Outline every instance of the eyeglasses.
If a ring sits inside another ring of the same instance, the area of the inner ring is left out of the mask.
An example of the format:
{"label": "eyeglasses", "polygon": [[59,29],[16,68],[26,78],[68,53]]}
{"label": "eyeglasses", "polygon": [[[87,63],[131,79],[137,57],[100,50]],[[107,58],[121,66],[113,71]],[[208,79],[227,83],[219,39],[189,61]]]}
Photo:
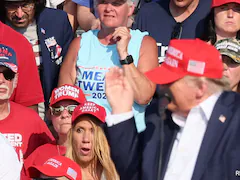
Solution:
{"label": "eyeglasses", "polygon": [[60,116],[62,112],[66,109],[68,112],[68,113],[72,115],[72,114],[74,110],[77,106],[78,105],[69,105],[65,107],[64,106],[54,107],[50,107],[50,108],[52,115],[56,116]]}
{"label": "eyeglasses", "polygon": [[0,73],[2,73],[5,79],[9,81],[12,81],[10,80],[14,79],[15,75],[15,73],[11,70],[7,68],[8,69],[6,69],[1,72]]}
{"label": "eyeglasses", "polygon": [[179,22],[174,26],[171,36],[171,39],[180,39],[182,35],[182,31],[183,29],[182,24],[183,23]]}
{"label": "eyeglasses", "polygon": [[28,2],[26,3],[7,3],[5,4],[5,8],[10,11],[16,11],[20,6],[22,10],[25,11],[29,11],[33,9],[34,7],[34,3],[32,2]]}

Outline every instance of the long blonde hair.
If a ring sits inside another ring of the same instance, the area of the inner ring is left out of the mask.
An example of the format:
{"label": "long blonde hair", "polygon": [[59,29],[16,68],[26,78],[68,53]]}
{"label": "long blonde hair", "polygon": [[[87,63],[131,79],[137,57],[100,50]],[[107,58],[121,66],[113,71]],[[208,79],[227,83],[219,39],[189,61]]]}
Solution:
{"label": "long blonde hair", "polygon": [[[102,129],[99,125],[98,121],[95,117],[91,116],[91,121],[88,121],[92,124],[94,131],[94,157],[92,165],[92,171],[95,175],[97,171],[97,168],[101,168],[103,173],[106,178],[106,180],[120,180],[119,176],[117,172],[114,164],[110,156],[110,148],[103,130]],[[79,120],[78,118],[69,131],[68,136],[68,141],[67,150],[65,156],[71,159],[77,163],[81,166],[81,163],[78,158],[74,148],[73,145],[73,131],[75,126]],[[84,172],[83,174],[83,180],[84,180]]]}

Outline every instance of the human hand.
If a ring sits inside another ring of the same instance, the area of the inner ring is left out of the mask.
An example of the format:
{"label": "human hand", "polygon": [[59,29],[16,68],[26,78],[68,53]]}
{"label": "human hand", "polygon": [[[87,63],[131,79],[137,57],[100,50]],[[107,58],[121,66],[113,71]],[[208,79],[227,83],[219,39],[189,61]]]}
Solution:
{"label": "human hand", "polygon": [[125,59],[128,55],[128,45],[131,38],[130,31],[127,27],[120,27],[116,28],[113,34],[113,40],[115,40],[117,45],[117,49],[119,54],[119,56],[121,60]]}
{"label": "human hand", "polygon": [[117,114],[131,111],[132,110],[132,106],[134,101],[134,97],[133,90],[126,77],[124,76],[123,71],[121,68],[117,67],[112,67],[109,72],[106,73],[105,80],[105,86],[106,94],[108,101],[112,108],[112,114]]}

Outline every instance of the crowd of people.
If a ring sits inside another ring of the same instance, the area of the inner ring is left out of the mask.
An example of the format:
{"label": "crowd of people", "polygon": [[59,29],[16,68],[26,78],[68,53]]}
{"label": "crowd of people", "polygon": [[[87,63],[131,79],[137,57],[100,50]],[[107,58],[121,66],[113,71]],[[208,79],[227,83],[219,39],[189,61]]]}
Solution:
{"label": "crowd of people", "polygon": [[0,8],[0,180],[39,180],[43,179],[94,180],[217,180],[223,179],[234,180],[240,177],[240,99],[240,0],[2,0]]}

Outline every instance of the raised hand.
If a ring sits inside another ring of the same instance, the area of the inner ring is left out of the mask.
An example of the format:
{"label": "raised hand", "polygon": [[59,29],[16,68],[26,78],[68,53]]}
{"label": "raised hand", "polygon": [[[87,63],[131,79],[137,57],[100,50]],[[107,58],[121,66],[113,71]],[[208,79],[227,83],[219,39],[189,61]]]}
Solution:
{"label": "raised hand", "polygon": [[131,38],[130,31],[127,27],[119,27],[117,28],[116,28],[113,34],[113,39],[116,41],[118,53],[119,53],[119,56],[121,60],[125,59],[128,54],[128,45]]}
{"label": "raised hand", "polygon": [[117,67],[112,67],[109,72],[106,73],[105,80],[106,81],[105,84],[106,94],[108,101],[112,108],[112,114],[117,114],[131,111],[134,100],[134,96],[132,88],[129,83],[126,77],[124,76],[123,71],[121,68]]}

